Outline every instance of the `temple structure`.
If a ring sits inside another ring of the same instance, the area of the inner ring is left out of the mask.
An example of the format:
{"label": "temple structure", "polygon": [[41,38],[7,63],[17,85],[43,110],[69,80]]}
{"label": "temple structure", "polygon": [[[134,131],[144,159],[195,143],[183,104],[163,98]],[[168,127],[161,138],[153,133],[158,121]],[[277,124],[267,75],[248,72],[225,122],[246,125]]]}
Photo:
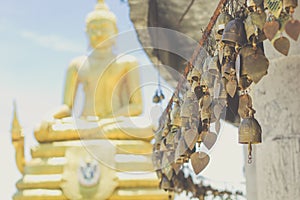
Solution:
{"label": "temple structure", "polygon": [[[135,126],[143,107],[139,82],[138,63],[135,57],[125,55],[117,58],[111,50],[115,39],[109,39],[112,35],[117,34],[116,18],[106,5],[103,0],[99,0],[94,11],[88,15],[86,21],[87,25],[86,29],[90,40],[90,46],[94,49],[91,54],[74,59],[68,68],[67,72],[63,104],[59,110],[53,114],[52,118],[41,122],[34,133],[39,144],[31,149],[31,160],[26,160],[24,154],[24,138],[21,126],[18,121],[16,108],[15,107],[12,129],[12,139],[16,152],[16,160],[17,166],[23,176],[16,184],[18,191],[13,197],[14,200],[22,200],[89,199],[131,200],[138,199],[150,200],[161,199],[169,199],[169,195],[158,188],[158,181],[151,160],[152,146],[149,141],[153,138],[152,126]],[[74,114],[74,104],[79,85],[83,85],[84,102],[79,115]]]}

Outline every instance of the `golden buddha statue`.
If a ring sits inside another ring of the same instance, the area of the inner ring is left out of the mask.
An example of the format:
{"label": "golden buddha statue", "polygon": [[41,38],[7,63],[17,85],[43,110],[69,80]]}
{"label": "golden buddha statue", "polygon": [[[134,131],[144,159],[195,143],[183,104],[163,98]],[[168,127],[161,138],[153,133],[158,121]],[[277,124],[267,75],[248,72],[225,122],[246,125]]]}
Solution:
{"label": "golden buddha statue", "polygon": [[[115,42],[114,36],[118,33],[115,14],[111,13],[103,1],[98,1],[95,11],[91,12],[86,19],[86,31],[90,41],[90,45],[93,50],[88,56],[82,56],[73,60],[67,70],[63,104],[58,111],[53,114],[53,119],[42,122],[39,127],[35,130],[35,136],[39,142],[46,142],[56,140],[66,140],[84,138],[102,138],[99,133],[109,129],[109,132],[117,127],[123,126],[123,132],[130,132],[129,135],[136,137],[140,137],[150,141],[152,134],[141,134],[141,130],[127,125],[132,123],[128,117],[136,116],[142,113],[142,100],[137,59],[129,55],[118,56],[113,53],[112,48]],[[80,116],[71,115],[79,85],[83,85],[84,97],[84,101],[82,111]],[[78,120],[79,118],[87,122],[91,119],[98,121],[98,126],[90,127],[91,123],[85,127],[83,126],[79,127],[74,121]],[[119,131],[108,135],[104,133],[105,137],[109,139],[127,139],[128,135],[126,136]],[[73,116],[73,128],[70,124],[70,116]],[[146,128],[148,132],[153,128],[149,126]],[[58,124],[64,124],[63,127]],[[67,129],[65,124],[69,125]]]}
{"label": "golden buddha statue", "polygon": [[[16,184],[18,191],[13,197],[14,200],[70,199],[75,200],[93,199],[102,200],[108,199],[113,200],[152,199],[169,199],[168,194],[158,189],[158,181],[151,160],[152,146],[148,141],[153,138],[152,126],[144,126],[133,122],[142,112],[142,98],[139,80],[138,62],[135,57],[127,55],[123,56],[115,55],[112,50],[115,40],[111,37],[117,34],[116,17],[109,10],[103,0],[98,0],[95,10],[88,15],[86,21],[86,30],[93,50],[88,56],[84,56],[74,59],[68,68],[67,72],[63,104],[52,116],[50,120],[43,121],[34,132],[36,138],[39,144],[31,149],[32,160],[26,162],[24,155],[24,138],[15,113],[12,128],[12,141],[16,150],[16,163],[23,176]],[[78,116],[74,115],[75,110],[79,85],[82,85],[84,96],[82,111]]]}

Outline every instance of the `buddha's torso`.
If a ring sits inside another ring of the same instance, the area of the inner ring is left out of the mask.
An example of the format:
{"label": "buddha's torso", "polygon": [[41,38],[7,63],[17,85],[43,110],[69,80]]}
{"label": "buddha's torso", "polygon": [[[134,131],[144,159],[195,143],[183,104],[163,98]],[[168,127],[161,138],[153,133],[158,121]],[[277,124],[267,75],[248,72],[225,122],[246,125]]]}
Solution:
{"label": "buddha's torso", "polygon": [[78,68],[78,80],[80,84],[82,84],[84,92],[84,103],[82,111],[82,116],[98,116],[102,118],[113,116],[113,112],[125,105],[129,103],[129,95],[127,91],[125,79],[128,68],[130,68],[130,62],[125,62],[121,60],[115,61],[115,57],[111,55],[107,57],[103,57],[95,55],[91,55],[86,58],[81,67]]}

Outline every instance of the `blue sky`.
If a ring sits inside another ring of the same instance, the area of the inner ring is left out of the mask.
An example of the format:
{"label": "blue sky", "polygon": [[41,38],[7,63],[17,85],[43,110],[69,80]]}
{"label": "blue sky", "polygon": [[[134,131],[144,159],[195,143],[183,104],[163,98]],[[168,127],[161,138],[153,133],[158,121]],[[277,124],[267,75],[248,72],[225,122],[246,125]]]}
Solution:
{"label": "blue sky", "polygon": [[[17,100],[18,114],[26,139],[26,148],[27,160],[29,160],[29,148],[36,143],[33,137],[33,130],[35,126],[49,111],[57,106],[61,104],[64,81],[65,71],[71,59],[77,56],[85,54],[88,48],[86,36],[84,32],[85,26],[85,18],[88,13],[93,10],[96,3],[96,0],[65,0],[61,1],[55,0],[42,1],[36,0],[16,1],[18,0],[0,0],[0,53],[1,57],[0,70],[0,145],[1,149],[0,164],[0,183],[1,187],[0,194],[0,199],[10,199],[15,190],[15,182],[21,177],[15,165],[14,154],[14,150],[12,145],[9,131],[12,118],[12,106],[13,100]],[[218,166],[230,165],[227,159],[227,155],[223,155],[214,161],[209,167],[207,174],[214,174],[209,177],[223,181],[239,181],[243,179],[242,166],[242,148],[236,144],[236,131],[229,125],[223,125],[224,132],[227,130],[230,136],[223,140],[228,142],[219,143],[219,147],[214,149],[215,154],[222,153],[226,147],[228,156],[233,154],[237,154],[237,166],[232,164],[231,172],[237,174],[224,173],[218,169]],[[133,30],[128,14],[128,4],[119,0],[106,0],[112,11],[117,15],[119,31]],[[139,58],[141,63],[146,64],[149,62],[142,52],[137,52],[141,55]],[[155,70],[152,69],[150,79],[155,82],[157,78]],[[151,100],[155,88],[151,89],[148,97],[147,100]],[[233,146],[233,148],[228,148],[227,144]],[[166,91],[167,98],[170,94]]]}

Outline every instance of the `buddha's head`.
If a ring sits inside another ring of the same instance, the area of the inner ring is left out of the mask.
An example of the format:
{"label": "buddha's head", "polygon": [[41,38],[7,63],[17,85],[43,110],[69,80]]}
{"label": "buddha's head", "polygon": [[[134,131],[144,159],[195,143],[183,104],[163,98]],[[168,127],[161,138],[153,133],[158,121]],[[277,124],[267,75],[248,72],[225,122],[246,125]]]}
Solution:
{"label": "buddha's head", "polygon": [[[111,12],[105,3],[104,0],[98,0],[98,2],[95,8],[95,10],[88,14],[87,18],[86,19],[86,31],[90,41],[90,44],[92,48],[96,48],[99,44],[106,40],[118,32],[116,24],[116,19],[115,15]],[[106,43],[105,41],[105,46],[112,45],[114,41],[107,41]]]}

